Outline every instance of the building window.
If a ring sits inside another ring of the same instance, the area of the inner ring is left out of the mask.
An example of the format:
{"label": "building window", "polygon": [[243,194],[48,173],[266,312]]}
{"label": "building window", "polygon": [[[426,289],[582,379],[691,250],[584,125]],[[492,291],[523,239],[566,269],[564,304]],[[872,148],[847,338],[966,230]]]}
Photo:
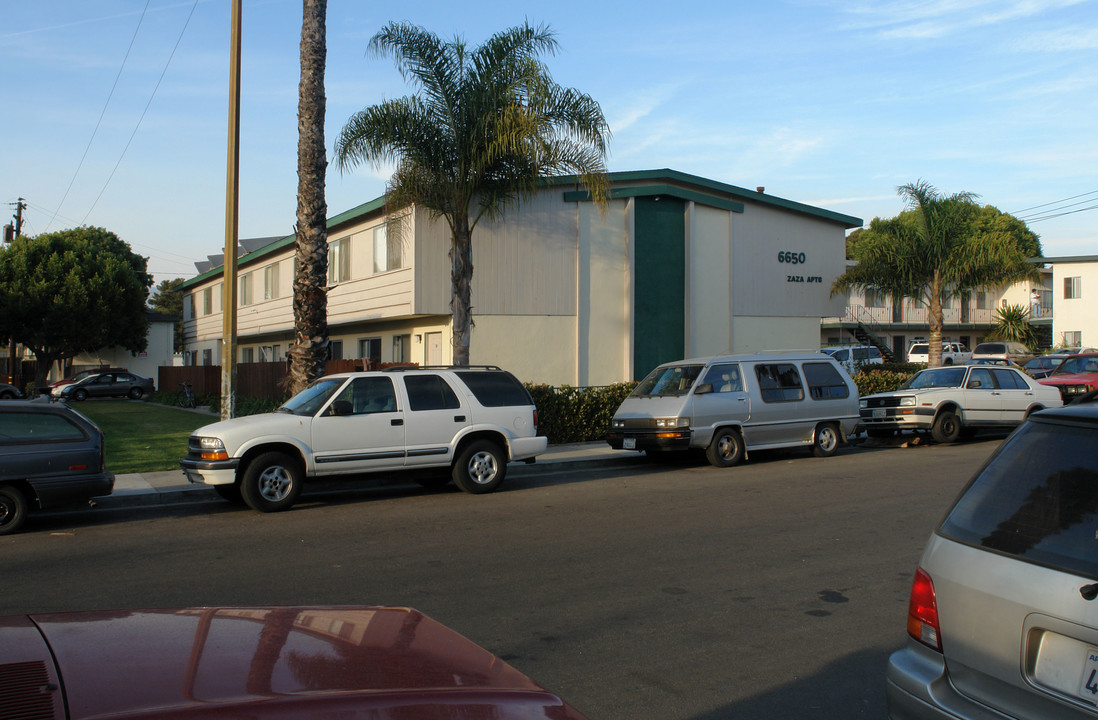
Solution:
{"label": "building window", "polygon": [[350,238],[342,238],[328,245],[328,282],[330,286],[349,280],[350,254]]}
{"label": "building window", "polygon": [[202,352],[202,365],[207,366],[212,365],[212,349],[204,349]]}
{"label": "building window", "polygon": [[374,229],[373,234],[373,272],[376,274],[402,268],[402,256],[399,238],[392,239],[388,237],[387,226],[383,225]]}
{"label": "building window", "polygon": [[251,347],[241,348],[241,363],[250,363],[254,362],[254,348]]}
{"label": "building window", "polygon": [[343,360],[343,340],[329,340],[329,360]]}
{"label": "building window", "polygon": [[976,305],[977,309],[983,310],[988,308],[987,301],[987,292],[976,292]]}
{"label": "building window", "polygon": [[359,340],[359,356],[370,361],[371,365],[375,366],[381,362],[381,338],[363,338]]}
{"label": "building window", "polygon": [[259,362],[276,362],[280,361],[279,350],[279,345],[259,346]]}
{"label": "building window", "polygon": [[953,301],[953,297],[949,295],[943,295],[941,299],[941,309],[944,310],[952,309]]}
{"label": "building window", "polygon": [[240,306],[247,306],[253,304],[252,296],[253,276],[251,272],[240,275],[239,282],[239,294],[240,292],[239,303]]}
{"label": "building window", "polygon": [[393,362],[402,363],[410,362],[410,353],[411,337],[408,333],[403,335],[395,335],[393,338],[393,351],[392,356]]}
{"label": "building window", "polygon": [[1064,278],[1064,299],[1077,299],[1081,298],[1081,277],[1068,277]]}
{"label": "building window", "polygon": [[1081,331],[1065,331],[1063,334],[1063,338],[1062,347],[1080,347],[1082,343]]}
{"label": "building window", "polygon": [[865,291],[865,306],[868,308],[882,308],[886,307],[886,294],[882,291],[872,288],[867,288]]}
{"label": "building window", "polygon": [[205,288],[202,292],[203,315],[208,315],[212,314],[212,288]]}
{"label": "building window", "polygon": [[264,268],[264,300],[272,300],[279,298],[278,289],[279,276],[278,269],[278,264],[274,263]]}

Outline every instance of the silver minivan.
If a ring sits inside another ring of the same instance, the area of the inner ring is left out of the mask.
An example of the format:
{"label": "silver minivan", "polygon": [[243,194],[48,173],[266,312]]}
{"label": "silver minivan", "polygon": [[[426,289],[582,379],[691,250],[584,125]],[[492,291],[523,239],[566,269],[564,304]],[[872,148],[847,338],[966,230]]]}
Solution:
{"label": "silver minivan", "polygon": [[859,421],[858,393],[856,385],[831,357],[816,352],[741,354],[664,363],[651,372],[621,404],[612,420],[606,441],[615,449],[642,450],[657,456],[664,452],[702,448],[711,464],[722,468],[736,465],[750,450],[810,446],[816,456],[828,457],[855,431]]}

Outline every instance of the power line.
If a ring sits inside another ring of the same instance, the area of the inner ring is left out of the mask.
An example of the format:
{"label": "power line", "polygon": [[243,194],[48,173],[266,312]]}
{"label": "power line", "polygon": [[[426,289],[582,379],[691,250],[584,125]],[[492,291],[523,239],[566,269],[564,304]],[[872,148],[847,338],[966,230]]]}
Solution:
{"label": "power line", "polygon": [[1032,218],[1024,221],[1028,224],[1038,222],[1081,212],[1098,209],[1098,204],[1091,206],[1063,212],[1056,212],[1054,211],[1049,214]]}
{"label": "power line", "polygon": [[127,62],[151,0],[147,0],[145,7],[142,12],[128,48],[104,106],[83,154],[64,194],[46,225],[45,231],[48,231],[54,220],[58,215],[80,171],[101,124]]}
{"label": "power line", "polygon": [[[1055,213],[1066,210],[1070,208],[1089,203],[1094,202],[1095,198],[1089,198],[1089,199],[1067,204],[1048,210],[1032,214],[1033,215],[1020,216],[1015,216],[1024,221],[1030,218],[1039,218],[1051,213]],[[1054,205],[1058,203],[1050,203],[1047,205]]]}
{"label": "power line", "polygon": [[84,224],[110,183],[114,176],[139,129],[141,124],[149,109],[172,61],[197,6],[199,0],[195,0],[191,10],[160,76],[140,117],[116,164],[107,179],[104,185],[81,222]]}
{"label": "power line", "polygon": [[1027,211],[1062,203],[1079,198],[1091,195],[1098,194],[1098,190],[1095,190],[1059,200],[1046,203],[1010,212],[1009,214],[1016,216]]}

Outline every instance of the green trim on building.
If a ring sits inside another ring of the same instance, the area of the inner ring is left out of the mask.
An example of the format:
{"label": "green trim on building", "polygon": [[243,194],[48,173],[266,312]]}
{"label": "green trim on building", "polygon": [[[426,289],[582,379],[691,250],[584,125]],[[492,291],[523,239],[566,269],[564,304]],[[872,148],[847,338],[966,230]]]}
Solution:
{"label": "green trim on building", "polygon": [[[712,196],[670,185],[663,184],[615,188],[611,190],[611,199],[617,199],[635,197],[669,196],[732,212],[743,213],[745,208],[742,203]],[[564,202],[587,202],[591,201],[590,193],[586,190],[564,191]]]}

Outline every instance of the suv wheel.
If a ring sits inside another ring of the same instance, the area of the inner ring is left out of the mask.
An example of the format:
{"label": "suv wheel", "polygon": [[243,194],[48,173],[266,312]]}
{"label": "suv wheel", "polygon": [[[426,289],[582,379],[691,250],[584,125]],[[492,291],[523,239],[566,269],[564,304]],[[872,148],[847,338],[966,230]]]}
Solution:
{"label": "suv wheel", "polygon": [[961,435],[962,429],[962,424],[956,413],[951,410],[942,410],[934,420],[931,430],[931,434],[934,440],[940,443],[952,443],[957,441]]}
{"label": "suv wheel", "polygon": [[481,494],[493,491],[501,484],[506,474],[506,459],[497,443],[485,440],[470,443],[459,455],[452,468],[452,479],[459,489],[470,494]]}
{"label": "suv wheel", "polygon": [[10,486],[0,486],[0,535],[14,533],[21,527],[26,516],[27,506],[26,500],[19,490]]}
{"label": "suv wheel", "polygon": [[262,512],[274,512],[286,510],[292,506],[300,493],[303,480],[302,473],[296,460],[283,452],[270,452],[260,455],[251,461],[245,471],[240,484],[241,495],[245,503],[253,509]]}
{"label": "suv wheel", "polygon": [[823,423],[816,428],[812,451],[813,455],[817,457],[829,457],[835,454],[840,442],[839,432],[837,426],[832,423]]}

